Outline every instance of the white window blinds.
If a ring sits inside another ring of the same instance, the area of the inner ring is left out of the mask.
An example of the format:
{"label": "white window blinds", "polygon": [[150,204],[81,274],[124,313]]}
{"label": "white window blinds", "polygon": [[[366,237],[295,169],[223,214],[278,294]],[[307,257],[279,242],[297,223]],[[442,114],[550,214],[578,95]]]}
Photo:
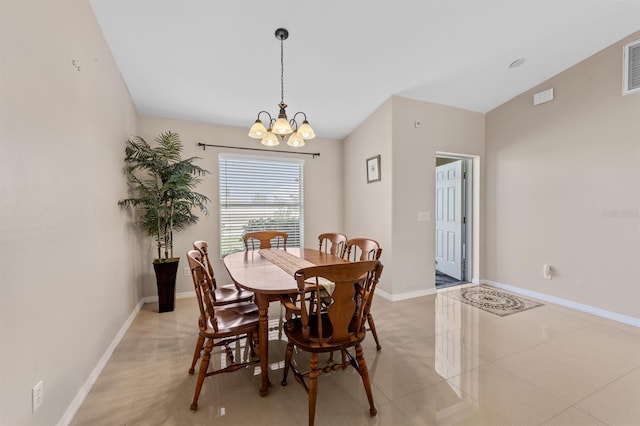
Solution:
{"label": "white window blinds", "polygon": [[220,249],[221,257],[232,252],[244,250],[242,236],[246,232],[265,230],[280,230],[288,233],[287,247],[303,247],[304,206],[303,201],[303,161],[294,159],[280,159],[223,154],[219,155],[220,233]]}

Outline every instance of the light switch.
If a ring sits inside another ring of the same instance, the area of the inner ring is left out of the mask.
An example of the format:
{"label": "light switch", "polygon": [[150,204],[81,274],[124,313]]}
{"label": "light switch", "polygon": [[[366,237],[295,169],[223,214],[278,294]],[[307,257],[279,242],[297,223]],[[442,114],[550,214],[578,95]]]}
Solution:
{"label": "light switch", "polygon": [[418,212],[418,221],[430,221],[430,212]]}

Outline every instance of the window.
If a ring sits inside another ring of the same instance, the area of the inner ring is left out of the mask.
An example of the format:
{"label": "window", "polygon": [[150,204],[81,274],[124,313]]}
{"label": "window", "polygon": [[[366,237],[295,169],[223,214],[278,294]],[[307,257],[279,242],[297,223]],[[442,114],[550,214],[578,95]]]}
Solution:
{"label": "window", "polygon": [[219,155],[220,233],[220,249],[221,257],[233,252],[244,250],[242,236],[247,232],[262,230],[280,230],[288,233],[287,247],[303,247],[303,213],[304,209],[303,196],[303,160],[291,159],[280,159],[224,154]]}
{"label": "window", "polygon": [[623,47],[623,95],[640,92],[640,39],[627,44]]}

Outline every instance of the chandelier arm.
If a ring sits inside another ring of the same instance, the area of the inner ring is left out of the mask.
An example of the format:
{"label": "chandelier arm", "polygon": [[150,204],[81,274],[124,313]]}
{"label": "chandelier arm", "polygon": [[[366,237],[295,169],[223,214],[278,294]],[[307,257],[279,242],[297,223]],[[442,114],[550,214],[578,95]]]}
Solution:
{"label": "chandelier arm", "polygon": [[[307,117],[305,112],[300,111],[298,112],[297,112],[293,115],[292,120],[294,120],[295,122],[296,116],[300,114],[304,116],[304,121],[307,121]],[[296,123],[297,125],[297,122]]]}
{"label": "chandelier arm", "polygon": [[269,117],[270,124],[273,119],[269,112],[263,110],[259,112],[257,116],[257,119],[260,119],[260,115],[264,113],[265,114]]}

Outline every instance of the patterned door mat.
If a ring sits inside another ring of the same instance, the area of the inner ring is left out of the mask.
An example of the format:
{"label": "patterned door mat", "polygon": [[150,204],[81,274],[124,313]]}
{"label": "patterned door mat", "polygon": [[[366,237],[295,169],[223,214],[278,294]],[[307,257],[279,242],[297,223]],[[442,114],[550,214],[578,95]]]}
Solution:
{"label": "patterned door mat", "polygon": [[443,295],[491,313],[503,317],[544,305],[541,303],[510,294],[485,285],[480,285],[448,291]]}

